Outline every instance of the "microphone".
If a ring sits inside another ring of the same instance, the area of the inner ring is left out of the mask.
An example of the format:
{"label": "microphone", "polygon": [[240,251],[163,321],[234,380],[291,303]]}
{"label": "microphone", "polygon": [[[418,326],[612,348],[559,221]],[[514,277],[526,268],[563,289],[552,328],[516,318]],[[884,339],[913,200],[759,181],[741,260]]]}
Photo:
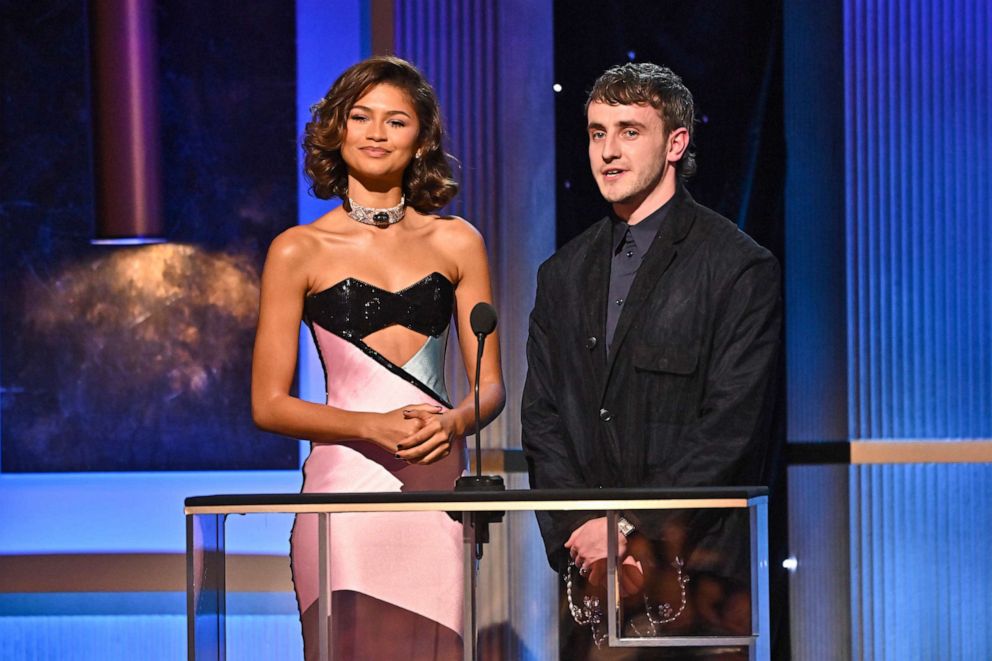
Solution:
{"label": "microphone", "polygon": [[477,358],[475,372],[475,382],[474,391],[476,439],[476,478],[481,480],[481,422],[479,385],[481,374],[481,367],[486,335],[490,334],[495,330],[497,323],[497,313],[493,306],[483,301],[474,306],[470,315],[470,325],[477,339]]}
{"label": "microphone", "polygon": [[480,302],[473,307],[470,316],[470,322],[472,330],[477,336],[481,338],[493,332],[497,324],[497,314],[495,308],[491,305],[484,302]]}

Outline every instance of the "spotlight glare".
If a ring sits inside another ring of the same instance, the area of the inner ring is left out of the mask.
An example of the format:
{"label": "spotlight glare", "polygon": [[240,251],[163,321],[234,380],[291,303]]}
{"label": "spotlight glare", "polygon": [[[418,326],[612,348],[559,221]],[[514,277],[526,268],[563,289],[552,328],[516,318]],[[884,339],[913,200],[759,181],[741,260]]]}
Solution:
{"label": "spotlight glare", "polygon": [[795,572],[798,566],[798,561],[795,557],[791,556],[782,562],[782,567],[791,572]]}
{"label": "spotlight glare", "polygon": [[562,91],[562,85],[558,83],[554,83],[552,87],[554,92],[558,93]]}

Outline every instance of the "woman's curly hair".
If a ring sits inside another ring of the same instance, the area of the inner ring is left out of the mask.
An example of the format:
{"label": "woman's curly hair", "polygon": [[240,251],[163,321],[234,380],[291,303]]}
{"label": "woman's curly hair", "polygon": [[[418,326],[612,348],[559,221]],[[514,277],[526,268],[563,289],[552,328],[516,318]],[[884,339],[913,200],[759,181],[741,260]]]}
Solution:
{"label": "woman's curly hair", "polygon": [[355,103],[371,88],[380,84],[389,84],[405,92],[414,106],[419,123],[418,153],[404,172],[403,189],[407,204],[422,213],[430,213],[444,206],[457,194],[458,184],[451,178],[451,167],[442,146],[443,129],[436,94],[421,72],[409,62],[393,56],[375,56],[351,66],[337,79],[322,100],[312,107],[312,119],[306,126],[303,139],[304,171],[311,184],[310,189],[317,198],[326,199],[339,196],[347,206],[348,170],[340,151],[346,131],[348,115]]}

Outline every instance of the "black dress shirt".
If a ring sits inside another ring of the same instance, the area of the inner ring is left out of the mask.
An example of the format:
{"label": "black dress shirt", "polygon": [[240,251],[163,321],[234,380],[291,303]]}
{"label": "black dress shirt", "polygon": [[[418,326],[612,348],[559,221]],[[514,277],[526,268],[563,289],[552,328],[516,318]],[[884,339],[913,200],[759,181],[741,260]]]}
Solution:
{"label": "black dress shirt", "polygon": [[613,217],[612,234],[612,242],[614,252],[611,263],[606,321],[606,350],[609,352],[617,324],[626,298],[638,270],[666,215],[671,200],[636,224],[631,225],[617,218]]}

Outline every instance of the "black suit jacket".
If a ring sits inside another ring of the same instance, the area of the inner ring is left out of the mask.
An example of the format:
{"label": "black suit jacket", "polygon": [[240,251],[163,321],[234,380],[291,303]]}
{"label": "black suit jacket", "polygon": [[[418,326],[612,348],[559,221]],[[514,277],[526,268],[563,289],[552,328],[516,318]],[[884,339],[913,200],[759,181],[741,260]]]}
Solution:
{"label": "black suit jacket", "polygon": [[[727,219],[696,203],[680,185],[671,209],[640,266],[619,319],[609,357],[603,342],[612,248],[611,220],[605,217],[561,249],[539,268],[536,302],[531,315],[527,348],[528,372],[522,402],[522,441],[533,488],[674,487],[762,484],[781,322],[780,280],[778,262]],[[576,526],[598,514],[562,512],[537,516],[552,566],[559,569],[565,557],[562,546]],[[660,534],[661,520],[642,520],[630,513],[634,525]]]}

